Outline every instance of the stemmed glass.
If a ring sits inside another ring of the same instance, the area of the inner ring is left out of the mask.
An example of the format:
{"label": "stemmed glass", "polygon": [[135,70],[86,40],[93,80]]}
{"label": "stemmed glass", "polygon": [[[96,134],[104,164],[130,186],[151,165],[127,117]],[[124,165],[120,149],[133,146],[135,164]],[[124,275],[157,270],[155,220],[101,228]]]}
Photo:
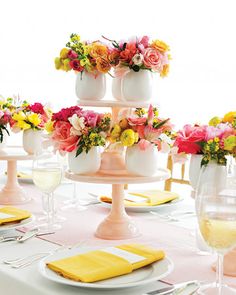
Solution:
{"label": "stemmed glass", "polygon": [[196,209],[200,231],[204,239],[208,245],[218,256],[217,267],[216,282],[211,284],[204,285],[198,290],[198,294],[212,294],[225,295],[236,294],[236,290],[226,285],[224,285],[222,281],[223,277],[223,262],[225,254],[236,246],[236,190],[229,187],[226,180],[220,182],[217,173],[212,172],[210,177],[205,177],[204,173],[204,167],[203,167],[200,174],[197,191],[196,192]]}
{"label": "stemmed glass", "polygon": [[61,182],[62,176],[62,168],[59,162],[55,160],[52,156],[51,158],[46,158],[42,156],[38,156],[33,162],[32,177],[34,184],[41,190],[43,194],[43,198],[46,198],[45,208],[43,208],[46,212],[46,222],[38,225],[41,229],[45,229],[49,231],[52,230],[56,230],[61,228],[61,225],[55,223],[54,197],[54,192]]}

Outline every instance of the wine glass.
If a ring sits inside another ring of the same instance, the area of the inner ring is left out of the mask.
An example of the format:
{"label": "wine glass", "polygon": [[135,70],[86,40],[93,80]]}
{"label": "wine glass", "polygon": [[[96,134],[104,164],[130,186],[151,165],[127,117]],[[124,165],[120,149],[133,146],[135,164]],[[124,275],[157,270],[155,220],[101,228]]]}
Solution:
{"label": "wine glass", "polygon": [[203,238],[208,245],[218,256],[217,267],[216,282],[209,284],[202,285],[197,294],[212,294],[225,295],[236,294],[236,289],[230,287],[222,283],[223,275],[223,262],[225,254],[236,246],[236,190],[231,190],[226,181],[219,182],[218,175],[211,170],[211,177],[205,177],[205,166],[201,170],[196,195],[196,211],[198,219],[199,228]]}
{"label": "wine glass", "polygon": [[44,200],[43,205],[44,203],[44,208],[43,208],[46,212],[46,223],[41,224],[37,225],[42,229],[45,229],[49,231],[54,230],[60,229],[61,227],[60,225],[55,223],[54,195],[54,192],[61,182],[62,176],[62,168],[59,162],[55,160],[52,156],[51,158],[46,158],[42,156],[38,156],[33,162],[32,177],[34,184],[42,191]]}

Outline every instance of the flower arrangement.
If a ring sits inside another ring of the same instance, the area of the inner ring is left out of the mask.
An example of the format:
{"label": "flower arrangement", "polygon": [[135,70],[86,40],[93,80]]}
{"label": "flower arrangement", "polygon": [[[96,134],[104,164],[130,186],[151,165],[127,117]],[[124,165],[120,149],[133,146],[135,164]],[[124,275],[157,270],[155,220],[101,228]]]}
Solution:
{"label": "flower arrangement", "polygon": [[114,125],[111,131],[109,139],[112,143],[119,142],[124,146],[130,147],[137,144],[141,150],[145,150],[152,144],[156,145],[159,150],[166,150],[166,145],[170,146],[169,145],[170,141],[171,141],[169,136],[173,127],[169,119],[162,119],[158,117],[158,110],[150,105],[148,112],[141,108],[137,108],[132,115],[126,117],[121,119],[119,123]]}
{"label": "flower arrangement", "polygon": [[86,41],[81,41],[80,36],[76,34],[71,34],[69,43],[68,41],[65,48],[60,51],[60,57],[55,57],[55,67],[59,70],[63,70],[67,72],[72,70],[83,73],[83,71],[95,74],[102,73],[108,73],[111,68],[111,63],[109,59],[109,49],[106,45],[99,41],[90,42]]}
{"label": "flower arrangement", "polygon": [[189,154],[199,154],[203,155],[201,165],[207,165],[210,161],[214,161],[219,164],[226,165],[227,161],[226,156],[229,155],[236,156],[236,139],[235,116],[236,112],[231,112],[226,114],[223,119],[216,119],[216,116],[210,120],[209,125],[185,125],[182,130],[177,132],[175,141],[174,146],[178,148],[178,153]]}
{"label": "flower arrangement", "polygon": [[121,41],[111,40],[104,37],[107,40],[112,42],[113,48],[110,54],[110,59],[112,64],[115,68],[115,76],[121,76],[128,72],[126,71],[132,70],[136,72],[140,71],[142,69],[149,70],[153,72],[159,73],[162,78],[168,75],[169,69],[169,61],[171,57],[169,53],[170,48],[167,44],[160,40],[150,41],[148,36],[144,36],[140,38],[136,37],[126,41]]}
{"label": "flower arrangement", "polygon": [[109,114],[100,114],[93,111],[88,110],[84,110],[78,106],[74,106],[69,108],[64,108],[58,112],[53,114],[49,129],[48,130],[51,134],[51,138],[53,142],[55,149],[61,152],[72,152],[76,149],[76,157],[83,152],[87,153],[92,147],[97,146],[105,146],[106,142],[106,138],[110,127],[110,123],[111,119]]}
{"label": "flower arrangement", "polygon": [[8,129],[8,124],[12,123],[11,122],[12,113],[11,113],[14,108],[13,104],[13,100],[14,99],[10,98],[5,99],[4,97],[0,97],[0,143],[2,143],[4,138],[4,131],[9,135],[10,135]]}
{"label": "flower arrangement", "polygon": [[21,130],[26,130],[30,129],[37,130],[41,130],[45,129],[45,127],[46,123],[50,120],[51,112],[51,111],[40,103],[38,102],[31,104],[27,103],[29,102],[24,101],[21,105],[20,107],[15,108],[12,114],[11,122],[10,123],[11,127],[14,132],[18,132]]}

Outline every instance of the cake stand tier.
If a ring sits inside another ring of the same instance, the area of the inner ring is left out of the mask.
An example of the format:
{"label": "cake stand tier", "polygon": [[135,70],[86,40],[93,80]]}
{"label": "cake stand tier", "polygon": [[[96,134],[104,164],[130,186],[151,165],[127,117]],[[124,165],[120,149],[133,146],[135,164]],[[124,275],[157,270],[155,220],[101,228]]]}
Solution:
{"label": "cake stand tier", "polygon": [[28,195],[26,193],[23,189],[19,184],[17,178],[17,161],[21,161],[32,160],[35,158],[35,155],[30,155],[25,152],[22,147],[19,147],[13,146],[11,147],[7,147],[4,149],[0,151],[0,160],[4,160],[7,161],[7,180],[5,186],[1,189],[0,194],[0,204],[5,205],[11,205],[22,204],[28,202],[32,198]]}
{"label": "cake stand tier", "polygon": [[77,100],[77,104],[81,106],[96,107],[108,107],[127,108],[144,108],[149,106],[150,102],[146,101],[145,102],[139,101],[127,101],[109,100]]}
{"label": "cake stand tier", "polygon": [[76,181],[80,182],[84,182],[106,184],[112,184],[112,205],[111,210],[109,214],[105,219],[97,228],[95,235],[100,238],[105,239],[114,240],[127,239],[136,237],[140,235],[140,233],[137,227],[127,214],[125,210],[124,201],[124,184],[128,183],[131,184],[137,184],[155,182],[165,180],[169,178],[171,173],[166,169],[159,169],[155,176],[149,177],[145,177],[129,175],[128,174],[116,176],[97,173],[92,175],[77,175],[70,172],[66,172],[65,176],[70,179]]}

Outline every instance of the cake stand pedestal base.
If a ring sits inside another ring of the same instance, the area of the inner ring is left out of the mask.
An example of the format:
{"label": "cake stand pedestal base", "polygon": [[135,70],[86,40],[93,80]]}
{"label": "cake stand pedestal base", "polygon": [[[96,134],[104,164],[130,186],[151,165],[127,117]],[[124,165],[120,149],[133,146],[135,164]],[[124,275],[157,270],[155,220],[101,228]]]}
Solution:
{"label": "cake stand pedestal base", "polygon": [[139,231],[135,224],[131,220],[127,214],[125,210],[124,203],[124,184],[112,184],[112,206],[111,211],[107,218],[99,225],[96,231],[95,235],[99,238],[111,240],[116,240],[127,239],[136,237],[140,235]]}
{"label": "cake stand pedestal base", "polygon": [[13,205],[22,204],[28,202],[31,198],[27,195],[23,189],[19,184],[17,178],[17,161],[15,160],[8,160],[7,163],[7,180],[6,184],[2,189],[0,192],[0,204],[5,205]]}

